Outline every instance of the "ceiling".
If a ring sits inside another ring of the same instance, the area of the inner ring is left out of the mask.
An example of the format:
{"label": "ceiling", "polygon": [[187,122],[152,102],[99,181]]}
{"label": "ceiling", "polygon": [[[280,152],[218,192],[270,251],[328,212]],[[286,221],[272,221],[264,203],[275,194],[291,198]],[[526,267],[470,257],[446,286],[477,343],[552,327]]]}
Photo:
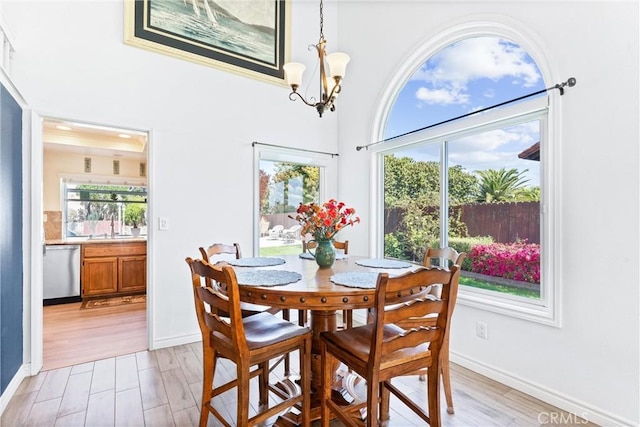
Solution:
{"label": "ceiling", "polygon": [[128,129],[116,128],[56,119],[47,118],[43,119],[43,141],[45,150],[71,152],[97,156],[111,156],[145,160],[147,156],[147,133]]}

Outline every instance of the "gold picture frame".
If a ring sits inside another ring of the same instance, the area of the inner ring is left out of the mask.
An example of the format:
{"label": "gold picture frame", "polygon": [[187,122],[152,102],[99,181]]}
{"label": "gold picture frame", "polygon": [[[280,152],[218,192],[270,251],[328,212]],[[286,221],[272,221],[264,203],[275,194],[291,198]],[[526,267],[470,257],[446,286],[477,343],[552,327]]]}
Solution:
{"label": "gold picture frame", "polygon": [[224,70],[286,86],[283,67],[290,57],[290,18],[291,0],[125,0],[125,43]]}

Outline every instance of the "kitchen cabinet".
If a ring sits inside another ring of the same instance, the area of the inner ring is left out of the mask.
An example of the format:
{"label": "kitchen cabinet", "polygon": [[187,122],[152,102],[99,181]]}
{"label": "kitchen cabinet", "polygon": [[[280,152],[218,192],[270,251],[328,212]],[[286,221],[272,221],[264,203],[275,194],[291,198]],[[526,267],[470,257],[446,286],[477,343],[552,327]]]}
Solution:
{"label": "kitchen cabinet", "polygon": [[107,295],[111,296],[121,294],[144,293],[146,289],[146,242],[118,242],[116,243],[106,243],[84,244],[82,250],[82,272],[81,276],[82,288],[82,297],[102,296]]}
{"label": "kitchen cabinet", "polygon": [[118,258],[118,274],[119,292],[127,292],[142,291],[146,290],[146,256],[127,256]]}

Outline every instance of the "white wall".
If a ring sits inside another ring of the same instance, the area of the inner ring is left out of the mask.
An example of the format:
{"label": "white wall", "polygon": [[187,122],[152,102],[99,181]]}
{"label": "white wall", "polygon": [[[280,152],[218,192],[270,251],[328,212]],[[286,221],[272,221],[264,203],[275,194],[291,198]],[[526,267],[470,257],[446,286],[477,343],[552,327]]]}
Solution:
{"label": "white wall", "polygon": [[[453,359],[568,409],[572,409],[606,425],[639,425],[639,323],[638,172],[639,14],[637,2],[561,2],[515,1],[511,2],[357,1],[339,2],[340,48],[352,57],[339,102],[340,176],[345,184],[340,187],[340,198],[364,211],[371,203],[368,189],[375,188],[369,179],[371,155],[366,150],[356,151],[355,147],[380,139],[372,131],[377,110],[388,101],[381,96],[414,51],[448,29],[480,18],[515,24],[542,48],[542,53],[552,68],[547,72],[558,80],[546,82],[549,86],[575,76],[578,83],[563,96],[560,105],[560,139],[552,142],[561,145],[554,160],[559,164],[556,248],[562,297],[562,328],[550,327],[464,306],[460,299],[454,317],[451,342]],[[371,244],[367,226],[350,229],[352,253],[366,253]],[[484,320],[489,326],[489,340],[482,340],[475,336],[476,320]]]}
{"label": "white wall", "polygon": [[[443,29],[477,15],[497,14],[522,23],[541,43],[558,79],[576,77],[579,84],[563,97],[560,162],[559,245],[560,281],[563,291],[563,328],[542,326],[459,305],[453,322],[452,349],[458,360],[476,360],[477,368],[571,408],[584,408],[593,419],[605,423],[639,425],[638,231],[638,2],[552,2],[530,1],[499,2],[415,1],[331,1],[325,4],[325,30],[329,51],[344,50],[352,56],[337,111],[319,120],[311,109],[287,100],[287,89],[123,44],[123,5],[121,1],[4,1],[3,9],[17,44],[12,66],[15,84],[36,111],[45,115],[150,131],[149,184],[153,221],[159,216],[170,217],[171,230],[152,233],[150,244],[154,346],[170,345],[198,335],[184,257],[196,254],[196,247],[214,240],[239,241],[245,249],[252,245],[252,140],[340,153],[340,199],[357,209],[364,223],[344,232],[354,254],[369,254],[369,154],[354,147],[378,139],[371,129],[386,86],[413,51]],[[313,68],[313,58],[306,45],[317,41],[317,2],[293,1],[293,57]],[[480,318],[490,326],[490,340],[482,341],[475,337],[475,322]]]}

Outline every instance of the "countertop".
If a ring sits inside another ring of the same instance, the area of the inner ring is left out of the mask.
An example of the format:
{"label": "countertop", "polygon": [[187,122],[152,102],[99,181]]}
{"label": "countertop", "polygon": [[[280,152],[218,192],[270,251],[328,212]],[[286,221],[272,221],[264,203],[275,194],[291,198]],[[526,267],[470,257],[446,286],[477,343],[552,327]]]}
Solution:
{"label": "countertop", "polygon": [[45,241],[45,245],[76,245],[99,244],[110,244],[125,243],[142,242],[146,242],[146,237],[121,236],[116,238],[105,238],[103,237],[90,239],[88,238],[70,238],[63,240],[49,240]]}

